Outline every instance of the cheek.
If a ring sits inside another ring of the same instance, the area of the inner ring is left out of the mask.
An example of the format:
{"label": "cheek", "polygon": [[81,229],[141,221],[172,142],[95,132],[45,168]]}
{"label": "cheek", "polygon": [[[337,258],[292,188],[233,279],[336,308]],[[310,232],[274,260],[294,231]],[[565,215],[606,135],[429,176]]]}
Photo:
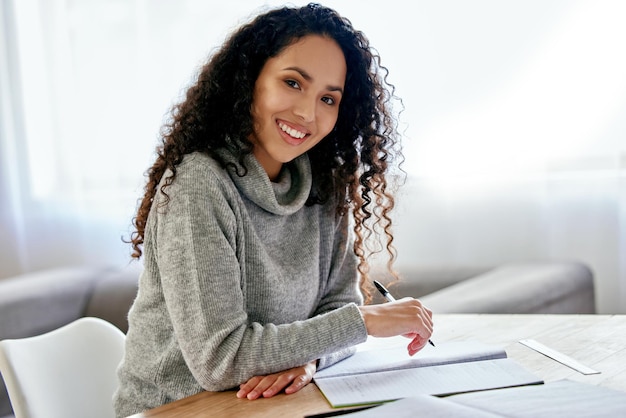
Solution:
{"label": "cheek", "polygon": [[259,95],[258,99],[253,103],[252,112],[253,121],[256,126],[263,127],[269,124],[273,121],[275,115],[281,112],[285,108],[286,100],[281,100],[280,96],[276,94],[267,94],[265,95]]}
{"label": "cheek", "polygon": [[252,112],[251,112],[255,125],[261,125],[271,112],[273,104],[272,103],[272,97],[273,95],[268,92],[266,88],[261,87],[257,87],[252,104]]}
{"label": "cheek", "polygon": [[333,112],[332,113],[325,115],[325,117],[321,119],[320,127],[320,131],[324,133],[323,134],[324,137],[330,133],[333,129],[337,121],[338,115],[337,113]]}

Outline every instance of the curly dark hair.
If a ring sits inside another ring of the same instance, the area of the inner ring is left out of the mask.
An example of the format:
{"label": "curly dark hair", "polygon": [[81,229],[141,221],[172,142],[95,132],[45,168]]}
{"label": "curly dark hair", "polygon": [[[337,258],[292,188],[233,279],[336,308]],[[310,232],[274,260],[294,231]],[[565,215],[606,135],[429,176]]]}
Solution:
{"label": "curly dark hair", "polygon": [[323,204],[334,198],[338,203],[337,210],[342,215],[352,209],[355,235],[354,252],[358,258],[362,293],[370,300],[367,260],[370,252],[365,242],[385,234],[390,269],[395,258],[389,213],[395,204],[385,176],[393,159],[401,156],[395,120],[392,115],[393,86],[386,82],[387,69],[380,64],[380,59],[363,33],[354,29],[350,22],[331,9],[312,3],[301,8],[287,7],[272,10],[260,15],[234,33],[200,70],[196,83],[187,90],[185,99],[173,107],[170,120],[161,128],[162,142],[157,148],[157,159],[147,173],[148,180],[133,223],[136,229],[131,237],[134,258],[141,258],[147,218],[164,173],[169,169],[172,173],[160,187],[162,194],[174,180],[178,166],[186,154],[198,151],[209,155],[226,167],[226,163],[216,150],[227,149],[237,157],[245,171],[244,157],[252,152],[253,146],[249,139],[253,131],[251,111],[255,83],[265,62],[307,35],[319,35],[335,40],[342,50],[347,64],[347,74],[336,126],[325,138],[308,152],[313,174],[313,186],[306,205]]}

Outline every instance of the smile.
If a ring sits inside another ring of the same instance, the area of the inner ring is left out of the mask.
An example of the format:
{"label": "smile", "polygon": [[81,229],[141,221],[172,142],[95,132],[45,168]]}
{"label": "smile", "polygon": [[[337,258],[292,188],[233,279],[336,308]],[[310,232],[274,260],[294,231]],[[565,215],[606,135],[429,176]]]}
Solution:
{"label": "smile", "polygon": [[281,122],[278,122],[278,125],[281,130],[286,133],[290,136],[296,139],[300,139],[304,138],[307,134],[304,132],[299,131],[288,126]]}

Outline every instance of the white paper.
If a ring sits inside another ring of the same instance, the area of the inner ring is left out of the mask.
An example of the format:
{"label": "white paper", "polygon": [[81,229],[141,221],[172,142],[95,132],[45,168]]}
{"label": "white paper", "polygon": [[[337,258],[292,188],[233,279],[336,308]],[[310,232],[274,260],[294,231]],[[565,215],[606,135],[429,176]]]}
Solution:
{"label": "white paper", "polygon": [[346,417],[370,418],[379,417],[410,418],[420,416],[431,418],[492,418],[496,417],[519,418],[552,418],[556,417],[579,418],[611,418],[624,416],[626,409],[626,393],[604,387],[566,380],[539,385],[499,389],[462,394],[441,398],[425,395],[413,396],[362,411],[347,414]]}
{"label": "white paper", "polygon": [[343,416],[358,418],[378,418],[382,417],[407,418],[423,417],[428,418],[501,418],[503,415],[498,415],[487,412],[478,411],[473,408],[447,401],[447,400],[427,395],[419,395],[388,403],[362,411],[352,413]]}
{"label": "white paper", "polygon": [[580,382],[563,380],[542,385],[495,390],[477,393],[470,393],[453,396],[444,399],[477,409],[503,415],[512,418],[551,418],[556,417],[579,418],[613,418],[626,416],[626,393],[612,389]]}
{"label": "white paper", "polygon": [[490,360],[397,370],[349,376],[331,377],[314,380],[329,402],[335,407],[373,403],[377,403],[404,398],[420,394],[442,395],[529,384],[542,383],[540,379],[528,372],[515,362],[509,359]]}
{"label": "white paper", "polygon": [[[409,356],[406,346],[408,339],[404,339],[392,345],[386,345],[377,340],[371,340],[368,344],[358,347],[357,352],[351,356],[331,366],[316,373],[315,378],[317,379],[335,376],[349,375],[438,365],[471,361],[501,358],[506,358],[506,352],[500,347],[481,343],[476,341],[457,341],[442,343],[434,347],[428,345],[413,356]],[[370,350],[372,346],[376,348]]]}

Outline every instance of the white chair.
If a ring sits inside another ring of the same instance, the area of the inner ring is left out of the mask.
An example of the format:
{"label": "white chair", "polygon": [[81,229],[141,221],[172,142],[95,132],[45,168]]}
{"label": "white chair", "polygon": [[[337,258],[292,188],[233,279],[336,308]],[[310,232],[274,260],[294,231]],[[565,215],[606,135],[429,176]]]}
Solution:
{"label": "white chair", "polygon": [[62,418],[85,417],[114,417],[112,402],[112,396],[117,387],[116,369],[123,357],[125,335],[116,327],[102,319],[85,317],[45,334],[28,338],[0,341],[0,372],[2,373],[16,418],[58,417]]}

